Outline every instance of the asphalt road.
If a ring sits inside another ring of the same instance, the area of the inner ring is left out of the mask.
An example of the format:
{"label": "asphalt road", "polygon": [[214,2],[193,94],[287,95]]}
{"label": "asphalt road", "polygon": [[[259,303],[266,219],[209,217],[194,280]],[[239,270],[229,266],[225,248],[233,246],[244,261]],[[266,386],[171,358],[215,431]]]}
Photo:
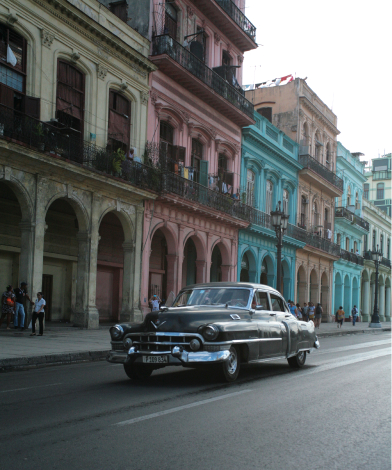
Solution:
{"label": "asphalt road", "polygon": [[391,336],[389,332],[379,334],[324,338],[319,351],[308,356],[306,365],[301,371],[294,371],[283,361],[242,368],[238,382],[228,385],[219,381],[215,373],[174,368],[157,371],[146,382],[133,382],[126,377],[121,366],[103,362],[60,366],[0,374],[0,470],[49,470],[108,469],[112,470],[259,469],[364,469],[391,470]]}

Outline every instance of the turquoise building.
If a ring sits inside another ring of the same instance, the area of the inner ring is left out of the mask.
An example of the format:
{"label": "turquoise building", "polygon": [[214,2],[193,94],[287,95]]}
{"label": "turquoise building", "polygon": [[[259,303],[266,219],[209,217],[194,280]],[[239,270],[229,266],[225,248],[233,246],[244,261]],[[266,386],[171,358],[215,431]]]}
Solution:
{"label": "turquoise building", "polygon": [[368,235],[369,229],[369,223],[362,218],[362,205],[363,185],[366,181],[364,174],[364,168],[365,162],[360,162],[359,157],[363,154],[357,153],[351,153],[338,141],[337,152],[336,173],[344,180],[343,195],[335,200],[335,227],[334,240],[341,248],[340,260],[334,262],[332,303],[335,312],[342,305],[347,318],[355,304],[360,311],[361,293],[361,273],[364,268],[364,263],[362,241],[363,237]]}
{"label": "turquoise building", "polygon": [[[294,299],[294,293],[296,269],[296,249],[305,247],[305,243],[294,238],[296,220],[297,204],[298,172],[302,167],[298,161],[298,145],[281,131],[271,124],[268,120],[256,112],[254,113],[255,125],[243,128],[242,137],[241,184],[241,199],[253,208],[250,227],[239,231],[238,266],[238,280],[245,282],[255,282],[268,285],[279,289],[287,300]],[[270,211],[275,209],[278,201],[281,201],[285,213],[289,215],[289,226],[286,234],[283,239],[282,258],[282,283],[280,287],[276,286],[277,252],[277,239],[271,223]]]}

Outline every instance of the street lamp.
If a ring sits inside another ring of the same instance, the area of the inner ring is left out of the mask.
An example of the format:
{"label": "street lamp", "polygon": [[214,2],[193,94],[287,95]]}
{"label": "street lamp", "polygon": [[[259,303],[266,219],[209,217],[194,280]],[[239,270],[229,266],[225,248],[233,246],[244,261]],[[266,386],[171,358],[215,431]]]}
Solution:
{"label": "street lamp", "polygon": [[381,328],[382,326],[380,322],[378,311],[378,270],[379,264],[382,260],[382,253],[380,249],[379,251],[379,247],[377,244],[377,250],[372,250],[371,257],[375,264],[376,269],[375,290],[375,296],[373,313],[369,327],[374,328]]}
{"label": "street lamp", "polygon": [[276,211],[271,211],[272,224],[274,228],[278,240],[277,249],[277,290],[283,294],[281,291],[281,259],[282,241],[284,232],[287,228],[289,216],[284,213],[281,209],[281,201],[278,201],[279,209],[277,205]]}

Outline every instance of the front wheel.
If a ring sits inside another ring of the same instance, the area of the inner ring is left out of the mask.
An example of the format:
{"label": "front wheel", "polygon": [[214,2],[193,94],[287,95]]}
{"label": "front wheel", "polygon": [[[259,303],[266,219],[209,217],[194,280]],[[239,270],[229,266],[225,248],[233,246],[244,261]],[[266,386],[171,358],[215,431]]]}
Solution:
{"label": "front wheel", "polygon": [[125,364],[124,365],[124,369],[126,374],[129,378],[134,380],[141,379],[146,379],[151,376],[153,370],[151,367],[145,366],[139,364],[135,364],[130,362]]}
{"label": "front wheel", "polygon": [[295,356],[291,357],[287,359],[289,366],[295,368],[299,368],[303,367],[306,361],[306,351],[301,351]]}
{"label": "front wheel", "polygon": [[234,346],[230,346],[230,354],[228,358],[222,365],[222,369],[224,377],[227,382],[233,382],[237,379],[240,369],[240,356],[238,350]]}

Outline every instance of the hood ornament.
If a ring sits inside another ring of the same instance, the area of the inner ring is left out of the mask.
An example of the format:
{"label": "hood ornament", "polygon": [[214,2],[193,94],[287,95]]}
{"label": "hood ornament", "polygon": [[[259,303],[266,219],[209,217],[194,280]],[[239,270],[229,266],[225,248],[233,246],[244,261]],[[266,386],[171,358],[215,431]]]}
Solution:
{"label": "hood ornament", "polygon": [[157,331],[161,325],[162,326],[165,323],[167,322],[165,321],[161,323],[159,322],[161,321],[157,320],[155,325],[151,320],[151,323],[154,327]]}

